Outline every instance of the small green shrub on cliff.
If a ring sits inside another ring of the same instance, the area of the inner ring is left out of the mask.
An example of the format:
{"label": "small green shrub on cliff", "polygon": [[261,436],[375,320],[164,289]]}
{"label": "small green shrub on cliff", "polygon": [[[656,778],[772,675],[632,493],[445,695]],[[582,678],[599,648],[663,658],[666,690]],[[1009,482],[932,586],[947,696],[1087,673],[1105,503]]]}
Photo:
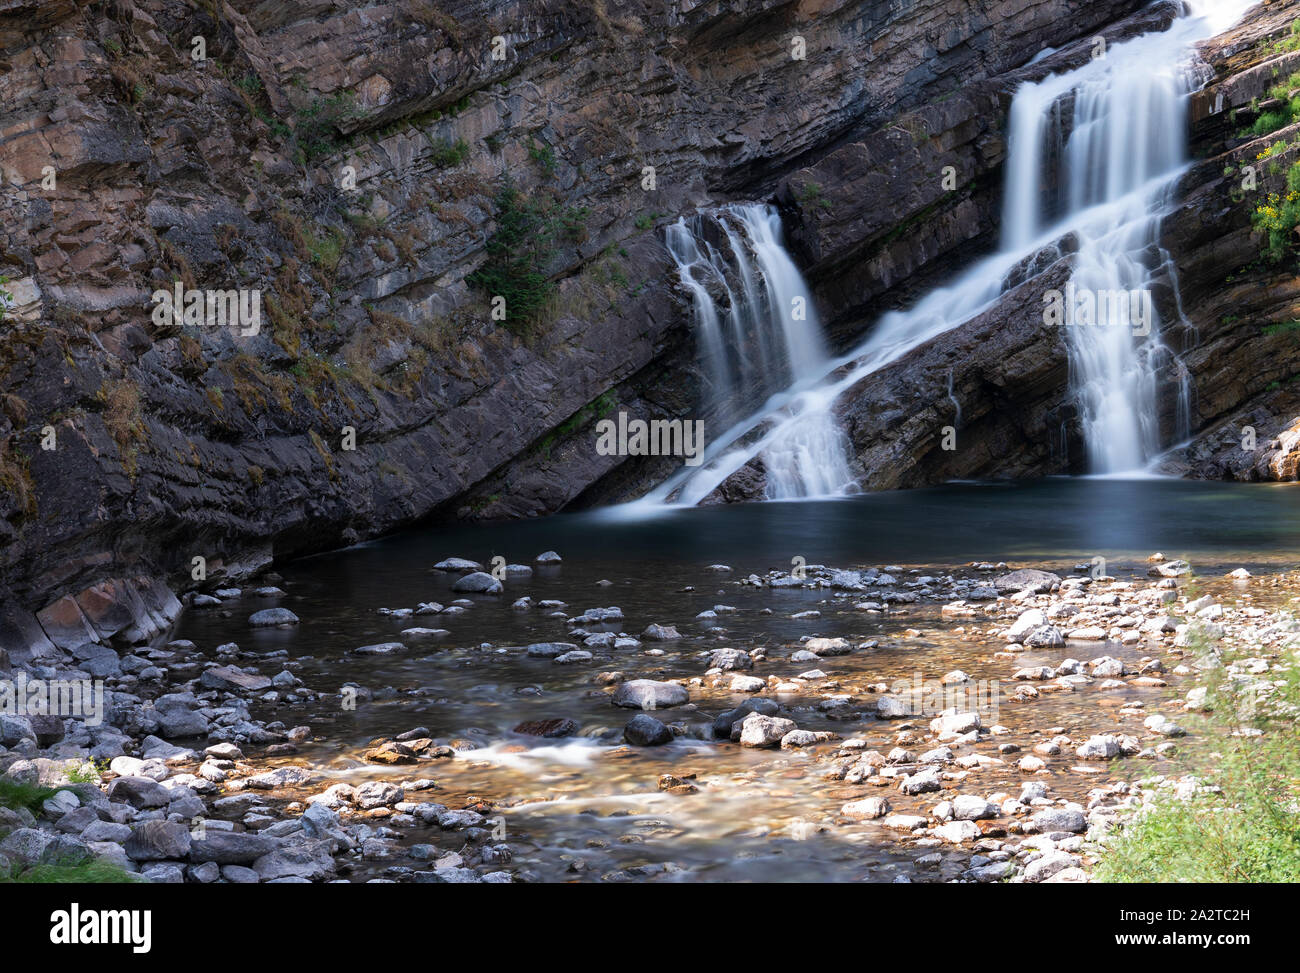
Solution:
{"label": "small green shrub on cliff", "polygon": [[331,154],[340,148],[342,141],[339,129],[340,124],[358,115],[352,93],[343,91],[322,99],[316,99],[309,105],[297,111],[294,129],[294,134],[299,162],[305,164]]}
{"label": "small green shrub on cliff", "polygon": [[582,242],[586,233],[584,221],[588,211],[578,207],[563,207],[543,195],[526,197],[509,182],[499,189],[496,199],[496,229],[486,243],[487,261],[466,279],[469,284],[491,298],[505,298],[505,326],[518,334],[527,333],[539,318],[554,289],[547,271],[560,242]]}
{"label": "small green shrub on cliff", "polygon": [[1252,217],[1252,222],[1256,230],[1266,234],[1267,240],[1264,251],[1265,258],[1275,262],[1281,261],[1300,241],[1296,236],[1296,230],[1300,223],[1300,162],[1292,165],[1287,174],[1287,190],[1285,194],[1270,193],[1265,201],[1258,205]]}
{"label": "small green shrub on cliff", "polygon": [[1290,320],[1292,321],[1278,323],[1265,326],[1261,329],[1264,335],[1271,337],[1286,335],[1295,335],[1300,334],[1300,320]]}
{"label": "small green shrub on cliff", "polygon": [[440,168],[449,168],[459,165],[468,157],[470,148],[467,142],[462,138],[458,138],[454,143],[444,140],[436,144],[430,154],[431,162]]}
{"label": "small green shrub on cliff", "polygon": [[1291,24],[1290,34],[1268,45],[1268,49],[1274,54],[1280,54],[1300,50],[1300,17]]}
{"label": "small green shrub on cliff", "polygon": [[1252,125],[1239,134],[1243,137],[1250,135],[1257,137],[1264,136],[1288,126],[1300,119],[1300,77],[1299,71],[1271,87],[1267,93],[1266,101],[1276,101],[1280,104],[1260,114]]}
{"label": "small green shrub on cliff", "polygon": [[5,286],[9,281],[8,277],[0,274],[0,322],[4,321],[9,307],[13,300],[12,293],[7,290]]}
{"label": "small green shrub on cliff", "polygon": [[[1197,733],[1186,746],[1199,748],[1188,767],[1203,784],[1191,793],[1162,792],[1129,818],[1118,835],[1105,840],[1096,875],[1103,882],[1300,882],[1300,818],[1296,815],[1300,793],[1300,745],[1295,722],[1300,709],[1300,674],[1293,663],[1281,672],[1270,672],[1259,685],[1231,677],[1221,665],[1207,669],[1206,712],[1186,721]],[[1202,658],[1212,658],[1203,644],[1197,647]]]}
{"label": "small green shrub on cliff", "polygon": [[530,159],[548,174],[553,174],[557,167],[557,158],[553,148],[545,144],[531,140],[528,151]]}
{"label": "small green shrub on cliff", "polygon": [[823,188],[817,182],[809,182],[802,187],[796,197],[801,203],[805,203],[811,206],[816,206],[827,210],[831,208],[831,203],[825,196]]}

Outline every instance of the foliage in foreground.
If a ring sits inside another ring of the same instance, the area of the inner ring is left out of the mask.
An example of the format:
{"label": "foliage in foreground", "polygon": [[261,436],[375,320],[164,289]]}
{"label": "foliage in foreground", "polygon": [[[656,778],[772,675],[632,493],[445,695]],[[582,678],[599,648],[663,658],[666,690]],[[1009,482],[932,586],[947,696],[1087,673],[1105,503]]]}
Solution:
{"label": "foliage in foreground", "polygon": [[1300,708],[1300,677],[1290,648],[1287,670],[1244,679],[1218,667],[1207,673],[1206,712],[1192,722],[1214,752],[1198,754],[1197,766],[1188,767],[1204,785],[1191,792],[1164,790],[1126,820],[1122,832],[1105,840],[1095,876],[1103,882],[1300,882]]}
{"label": "foliage in foreground", "polygon": [[40,863],[24,867],[12,864],[7,870],[0,868],[0,883],[31,884],[103,884],[132,883],[145,881],[142,877],[128,872],[114,863],[101,859],[91,859],[80,863]]}
{"label": "foliage in foreground", "polygon": [[55,789],[20,782],[7,778],[0,777],[0,807],[15,809],[25,808],[35,814],[40,812],[43,802],[57,793]]}

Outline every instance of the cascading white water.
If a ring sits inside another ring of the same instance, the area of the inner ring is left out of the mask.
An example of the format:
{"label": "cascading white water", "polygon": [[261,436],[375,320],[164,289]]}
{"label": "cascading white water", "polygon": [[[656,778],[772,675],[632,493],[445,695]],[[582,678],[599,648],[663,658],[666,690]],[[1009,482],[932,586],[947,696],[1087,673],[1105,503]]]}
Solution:
{"label": "cascading white water", "polygon": [[[829,359],[809,288],[782,243],[779,216],[773,207],[755,204],[737,204],[669,226],[665,241],[693,302],[696,331],[709,384],[708,396],[711,415],[727,423],[739,419],[746,405],[752,407],[775,393],[819,380],[825,375]],[[762,452],[768,499],[784,499],[830,495],[850,481],[842,435],[828,410],[809,411],[800,421],[784,427]],[[698,502],[711,488],[700,494],[694,488],[676,499],[682,502]],[[710,287],[724,296],[726,308],[721,312]],[[712,237],[725,242],[725,247],[708,242]]]}
{"label": "cascading white water", "polygon": [[[629,508],[640,511],[666,503],[695,504],[756,456],[799,452],[791,447],[829,418],[836,396],[875,371],[985,311],[1002,295],[1009,272],[1028,256],[1073,232],[1079,241],[1072,281],[1077,291],[1147,291],[1158,277],[1177,282],[1168,254],[1150,255],[1171,193],[1185,169],[1185,101],[1195,84],[1189,63],[1193,44],[1227,30],[1256,0],[1186,0],[1184,14],[1165,31],[1128,40],[1078,68],[1019,88],[1012,104],[1002,247],[998,253],[975,264],[949,285],[933,291],[908,310],[886,313],[866,340],[851,353],[820,368],[823,380],[802,375],[785,391],[711,441],[703,465],[680,472]],[[1102,473],[1137,468],[1158,444],[1155,406],[1157,369],[1168,360],[1153,315],[1149,334],[1136,336],[1127,316],[1115,327],[1076,325],[1068,329],[1073,391],[1080,410],[1092,468]],[[1072,127],[1061,117],[1069,94],[1074,94]],[[1049,159],[1060,161],[1059,180],[1044,170]],[[704,293],[683,271],[683,281],[696,294]]]}
{"label": "cascading white water", "polygon": [[[1195,10],[1168,31],[1117,46],[1083,69],[1022,86],[1016,93],[1011,112],[1003,248],[1015,252],[1032,245],[1055,222],[1069,223],[1079,238],[1071,293],[1095,302],[1099,311],[1091,320],[1067,327],[1072,395],[1079,411],[1091,471],[1101,474],[1139,470],[1161,444],[1157,407],[1158,376],[1173,356],[1160,340],[1160,322],[1150,295],[1156,282],[1175,277],[1169,256],[1157,247],[1161,218],[1186,161],[1185,102],[1198,84],[1186,55],[1189,41],[1201,33]],[[1065,111],[1072,112],[1068,138],[1061,145]],[[1058,161],[1057,179],[1045,182],[1050,160]],[[1220,19],[1231,3],[1219,3],[1214,12]],[[1110,319],[1100,312],[1109,306],[1120,312]],[[1139,321],[1132,316],[1134,294],[1138,303]],[[1179,409],[1179,421],[1186,421],[1186,409]]]}

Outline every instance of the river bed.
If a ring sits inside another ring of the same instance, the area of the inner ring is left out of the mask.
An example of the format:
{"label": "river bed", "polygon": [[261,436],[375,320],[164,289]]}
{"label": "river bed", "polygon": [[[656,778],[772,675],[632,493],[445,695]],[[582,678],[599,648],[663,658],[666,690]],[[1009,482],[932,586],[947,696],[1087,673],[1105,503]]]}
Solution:
{"label": "river bed", "polygon": [[[840,806],[882,790],[824,779],[825,759],[837,741],[802,749],[753,749],[710,738],[712,718],[749,697],[704,676],[709,653],[724,646],[759,654],[750,675],[788,680],[814,668],[824,673],[793,692],[766,689],[805,729],[855,737],[882,753],[925,731],[928,719],[890,723],[873,715],[881,685],[963,671],[974,681],[999,681],[996,743],[1030,748],[1061,733],[1079,741],[1101,732],[1141,732],[1125,702],[1176,712],[1176,687],[1081,688],[1018,703],[1010,676],[1016,668],[1108,655],[1137,665],[1152,647],[1103,642],[994,658],[1001,646],[987,620],[947,617],[938,598],[862,611],[863,592],[750,585],[746,577],[819,565],[887,570],[904,592],[925,578],[988,578],[998,563],[1086,576],[1104,558],[1105,574],[1146,587],[1149,554],[1189,560],[1201,591],[1269,606],[1284,603],[1288,592],[1224,579],[1236,567],[1267,575],[1296,566],[1300,500],[1287,487],[1158,480],[1064,479],[1012,486],[971,484],[828,501],[684,509],[645,519],[616,509],[487,527],[432,527],[283,566],[278,571],[283,597],[267,599],[247,593],[214,609],[187,612],[176,635],[207,649],[232,641],[255,655],[284,650],[292,672],[324,697],[310,704],[253,704],[259,718],[312,727],[313,735],[288,762],[311,765],[332,782],[437,780],[425,797],[454,807],[480,806],[513,850],[515,867],[541,880],[923,880],[953,878],[971,855],[961,849],[907,843],[875,821],[846,821]],[[611,671],[633,678],[695,680],[689,705],[653,714],[684,731],[666,747],[627,747],[619,733],[633,711],[610,706]],[[625,650],[596,649],[592,660],[568,666],[525,655],[522,646],[543,642],[581,642],[565,618],[608,605],[621,608],[624,620],[602,627],[637,638],[651,624],[676,625],[683,638]],[[1090,788],[1171,769],[1164,758],[1080,767],[1056,761],[1044,777],[1056,796],[1082,800]],[[530,577],[507,576],[501,595],[458,595],[450,587],[460,575],[432,567],[448,556],[532,565]],[[391,768],[362,760],[368,747],[417,727],[456,750],[456,757]],[[1002,765],[980,766],[963,789],[1016,795],[1025,776],[1009,756]],[[866,648],[811,664],[789,659],[804,637],[841,637]],[[512,732],[524,720],[574,719],[578,733],[554,740]],[[248,615],[273,604],[300,616],[297,627],[251,630]],[[462,613],[396,617],[379,611],[462,599]],[[887,791],[895,812],[926,814],[938,795],[907,796]],[[394,641],[407,648],[391,655],[359,656],[356,647]],[[338,695],[349,682],[371,692],[347,709]],[[665,773],[690,782],[694,794],[660,790]],[[447,629],[444,637],[403,636],[413,625]],[[563,562],[549,567],[532,563],[543,550],[559,551]],[[565,603],[559,615],[536,604],[546,598]],[[396,862],[388,859],[360,872],[379,875]],[[825,706],[835,696],[851,697],[848,706]]]}

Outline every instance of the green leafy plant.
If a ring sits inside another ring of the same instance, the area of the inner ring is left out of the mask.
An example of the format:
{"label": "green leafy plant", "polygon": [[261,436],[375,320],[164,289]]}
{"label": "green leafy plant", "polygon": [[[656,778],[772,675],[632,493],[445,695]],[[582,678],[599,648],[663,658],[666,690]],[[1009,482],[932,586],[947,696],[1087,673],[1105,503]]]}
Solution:
{"label": "green leafy plant", "polygon": [[451,168],[460,164],[469,156],[470,146],[463,138],[458,138],[454,143],[446,140],[441,141],[435,144],[430,154],[432,163],[441,168]]}
{"label": "green leafy plant", "polygon": [[1256,208],[1251,218],[1255,229],[1266,234],[1265,257],[1274,262],[1281,261],[1297,243],[1296,230],[1300,223],[1300,162],[1296,162],[1286,173],[1286,194],[1271,193]]}
{"label": "green leafy plant", "polygon": [[486,244],[487,261],[466,279],[469,284],[487,295],[505,298],[505,324],[508,329],[521,334],[527,333],[538,320],[554,290],[547,270],[560,242],[581,242],[586,233],[584,221],[588,212],[586,208],[560,207],[544,195],[526,197],[512,184],[506,181],[496,195],[496,228]]}
{"label": "green leafy plant", "polygon": [[35,884],[103,884],[134,883],[146,881],[143,877],[128,872],[120,866],[106,860],[93,858],[79,862],[70,860],[38,863],[25,866],[13,864],[0,871],[0,883]]}
{"label": "green leafy plant", "polygon": [[816,206],[827,210],[831,209],[831,203],[825,196],[823,188],[817,182],[807,182],[800,190],[796,197],[801,203],[805,203],[811,206]]}
{"label": "green leafy plant", "polygon": [[56,794],[56,789],[18,782],[10,778],[0,777],[0,807],[15,809],[25,809],[34,813],[39,812],[44,801]]}
{"label": "green leafy plant", "polygon": [[293,131],[299,162],[305,164],[334,153],[342,144],[339,126],[348,120],[356,117],[359,113],[351,93],[342,91],[323,99],[316,99],[309,105],[297,111]]}
{"label": "green leafy plant", "polygon": [[1203,636],[1193,635],[1192,650],[1205,660],[1206,692],[1203,713],[1187,720],[1204,744],[1187,762],[1201,783],[1179,791],[1159,790],[1141,809],[1130,813],[1119,833],[1104,840],[1096,875],[1100,880],[1114,882],[1300,882],[1300,819],[1296,816],[1300,794],[1300,748],[1297,744],[1296,718],[1300,710],[1300,675],[1293,660],[1257,683],[1234,677],[1225,670],[1232,657],[1226,655],[1215,664],[1215,655]]}
{"label": "green leafy plant", "polygon": [[550,146],[530,139],[530,143],[528,151],[530,159],[548,174],[553,174],[557,167],[557,159],[554,149]]}
{"label": "green leafy plant", "polygon": [[1292,320],[1290,321],[1267,325],[1261,329],[1263,334],[1270,337],[1286,335],[1293,335],[1300,334],[1300,320]]}

